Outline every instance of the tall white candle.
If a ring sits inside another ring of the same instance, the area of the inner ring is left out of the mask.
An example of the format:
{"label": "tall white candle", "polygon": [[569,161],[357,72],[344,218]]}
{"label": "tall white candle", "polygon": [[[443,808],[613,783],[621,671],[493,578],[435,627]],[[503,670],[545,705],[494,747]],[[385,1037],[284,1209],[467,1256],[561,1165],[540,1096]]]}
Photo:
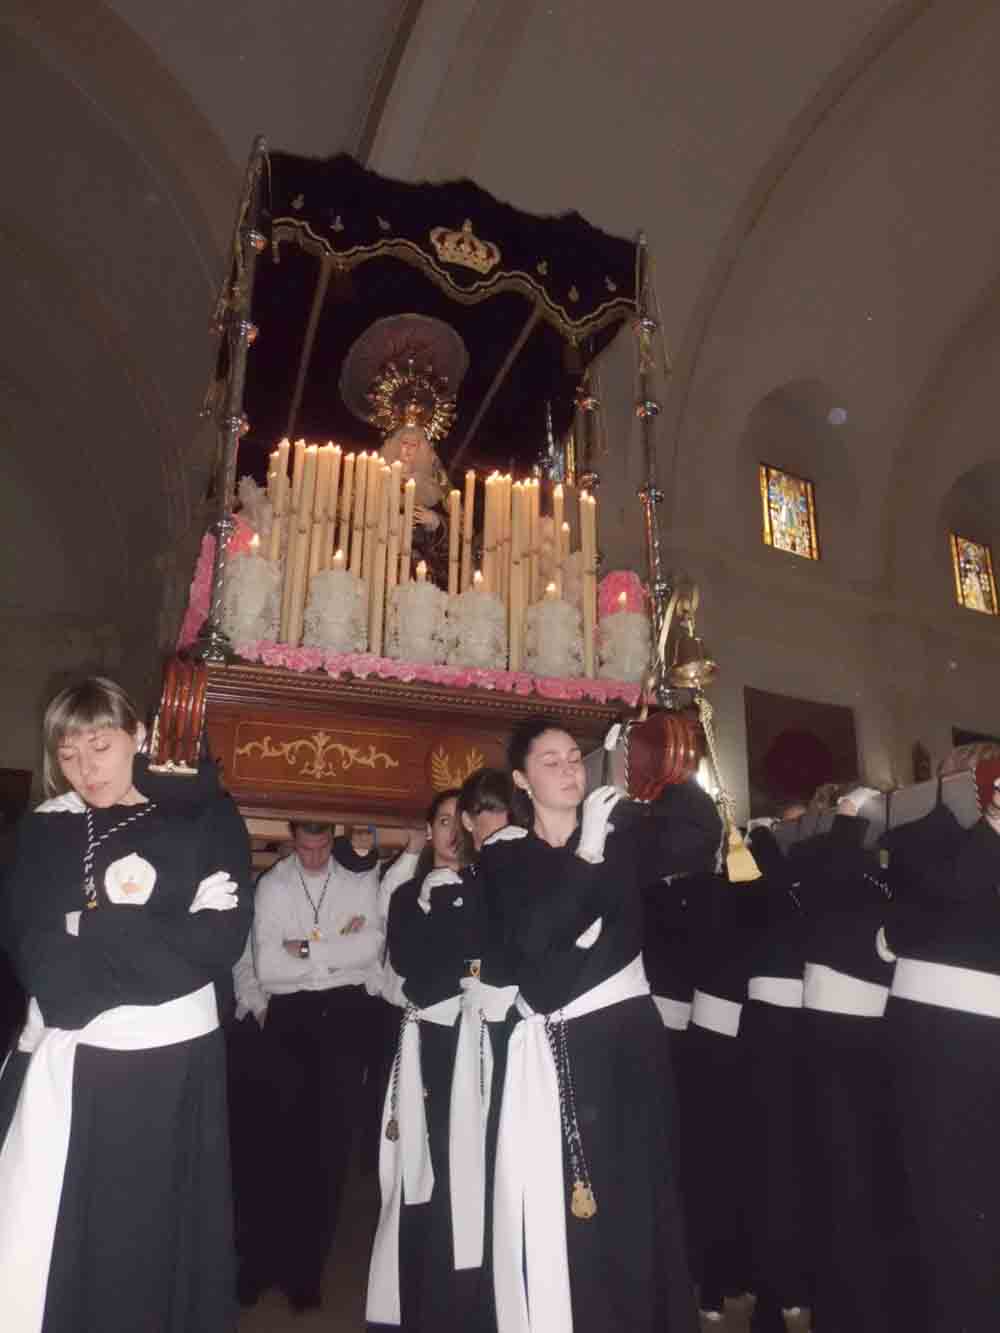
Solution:
{"label": "tall white candle", "polygon": [[464,503],[463,508],[462,551],[460,581],[462,592],[471,585],[472,564],[471,560],[476,481],[476,475],[474,469],[467,469],[465,476]]}

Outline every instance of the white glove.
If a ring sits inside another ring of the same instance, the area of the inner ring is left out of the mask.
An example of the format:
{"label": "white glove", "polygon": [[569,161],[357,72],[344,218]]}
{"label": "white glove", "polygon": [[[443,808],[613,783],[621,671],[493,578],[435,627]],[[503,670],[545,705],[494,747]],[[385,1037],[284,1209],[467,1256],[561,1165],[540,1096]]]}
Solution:
{"label": "white glove", "polygon": [[483,842],[483,846],[501,842],[517,840],[527,836],[527,830],[517,825],[508,824],[491,833]]}
{"label": "white glove", "polygon": [[425,914],[431,911],[431,894],[434,888],[452,884],[461,884],[462,880],[460,875],[451,869],[441,868],[432,871],[426,876],[420,890],[418,903]]}
{"label": "white glove", "polygon": [[876,934],[876,951],[881,960],[887,963],[894,963],[897,957],[888,944],[885,931],[885,927],[881,925]]}
{"label": "white glove", "polygon": [[199,884],[188,912],[194,913],[206,910],[222,911],[235,909],[238,902],[238,886],[226,871],[218,871],[202,880]]}
{"label": "white glove", "polygon": [[79,910],[70,912],[65,914],[65,922],[67,934],[79,937],[81,912]]}
{"label": "white glove", "polygon": [[601,786],[586,797],[582,808],[580,837],[577,854],[580,858],[592,863],[603,862],[605,842],[610,828],[610,818],[613,807],[624,797],[624,792],[619,788],[612,786]]}

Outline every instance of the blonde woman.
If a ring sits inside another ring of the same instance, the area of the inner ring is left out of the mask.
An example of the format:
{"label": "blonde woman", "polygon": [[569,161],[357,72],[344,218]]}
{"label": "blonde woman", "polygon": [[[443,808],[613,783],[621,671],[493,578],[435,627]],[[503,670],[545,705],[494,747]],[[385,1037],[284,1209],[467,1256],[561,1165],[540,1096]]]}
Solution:
{"label": "blonde woman", "polygon": [[219,790],[212,766],[189,778],[156,776],[137,753],[145,736],[132,702],[115,682],[93,677],[58,694],[44,719],[45,779],[52,797],[22,824],[16,860],[4,887],[3,942],[31,999],[27,1024],[3,1078],[23,1081],[0,1150],[0,1302],[4,1333],[217,1333],[235,1324],[224,1054],[218,1007],[231,999],[231,970],[243,949],[251,907],[249,847],[245,828],[231,800]]}

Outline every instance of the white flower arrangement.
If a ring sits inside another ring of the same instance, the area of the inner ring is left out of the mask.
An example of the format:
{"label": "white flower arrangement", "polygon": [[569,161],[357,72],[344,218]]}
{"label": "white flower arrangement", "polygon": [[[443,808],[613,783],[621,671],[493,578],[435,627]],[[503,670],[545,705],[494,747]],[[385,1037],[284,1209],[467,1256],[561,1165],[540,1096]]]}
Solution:
{"label": "white flower arrangement", "polygon": [[507,667],[507,610],[499,599],[476,586],[472,586],[462,593],[448,598],[446,639],[448,664],[492,670],[501,670]]}
{"label": "white flower arrangement", "polygon": [[439,664],[444,662],[446,654],[446,620],[447,594],[430,582],[412,580],[393,588],[390,600],[385,653],[387,657],[408,662]]}
{"label": "white flower arrangement", "polygon": [[280,568],[255,552],[243,552],[230,557],[227,562],[222,613],[223,628],[233,644],[277,639],[280,609]]}
{"label": "white flower arrangement", "polygon": [[558,677],[579,677],[583,670],[583,653],[581,613],[577,607],[559,598],[549,596],[529,607],[525,622],[525,670],[539,676]]}
{"label": "white flower arrangement", "polygon": [[598,632],[599,677],[623,681],[642,681],[648,672],[651,658],[651,637],[649,617],[645,613],[622,610],[604,617],[599,621]]}
{"label": "white flower arrangement", "polygon": [[303,645],[322,648],[339,653],[358,653],[366,651],[368,630],[366,586],[359,577],[347,570],[328,569],[314,575],[310,584],[308,600],[304,615]]}

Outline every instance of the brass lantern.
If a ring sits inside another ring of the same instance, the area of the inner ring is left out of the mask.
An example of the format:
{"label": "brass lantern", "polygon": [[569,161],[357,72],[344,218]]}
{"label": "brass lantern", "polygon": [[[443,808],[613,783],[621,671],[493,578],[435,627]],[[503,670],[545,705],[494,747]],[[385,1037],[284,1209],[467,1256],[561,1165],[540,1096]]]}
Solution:
{"label": "brass lantern", "polygon": [[695,634],[694,615],[696,604],[692,599],[685,599],[677,608],[681,618],[681,633],[675,641],[670,664],[666,672],[666,680],[673,687],[701,691],[714,681],[718,673],[718,665],[711,658],[703,639]]}

